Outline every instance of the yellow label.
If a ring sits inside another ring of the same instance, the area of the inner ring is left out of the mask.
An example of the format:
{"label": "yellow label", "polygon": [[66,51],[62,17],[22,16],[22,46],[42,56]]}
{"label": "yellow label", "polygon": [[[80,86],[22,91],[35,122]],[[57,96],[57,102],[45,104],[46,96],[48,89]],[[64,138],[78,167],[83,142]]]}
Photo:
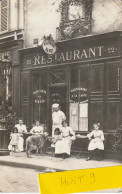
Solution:
{"label": "yellow label", "polygon": [[110,167],[98,168],[90,169],[76,170],[60,172],[50,173],[39,174],[39,182],[40,190],[41,194],[63,194],[74,193],[91,191],[108,189],[117,188],[118,188],[122,187],[122,166],[113,166],[115,167]]}

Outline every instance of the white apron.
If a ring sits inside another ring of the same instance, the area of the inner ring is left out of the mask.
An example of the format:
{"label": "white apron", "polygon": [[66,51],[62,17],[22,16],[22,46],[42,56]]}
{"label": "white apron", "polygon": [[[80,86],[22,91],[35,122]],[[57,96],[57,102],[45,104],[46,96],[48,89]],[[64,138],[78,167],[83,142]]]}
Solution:
{"label": "white apron", "polygon": [[20,136],[18,140],[18,151],[24,151],[24,143],[23,132],[27,132],[26,126],[25,125],[21,125],[18,124],[14,126],[17,127],[18,131],[20,134]]}
{"label": "white apron", "polygon": [[[58,140],[55,145],[55,154],[60,154],[67,153],[69,156],[70,154],[72,140],[73,139],[71,138],[76,134],[72,131],[71,127],[67,126],[68,127],[63,127],[61,128],[62,140]],[[72,137],[70,135],[74,135]]]}
{"label": "white apron", "polygon": [[19,137],[18,144],[18,150],[20,151],[24,151],[24,138],[23,137]]}
{"label": "white apron", "polygon": [[102,131],[101,130],[95,131],[97,130],[94,130],[89,134],[86,136],[91,138],[93,136],[94,139],[91,140],[89,144],[88,149],[89,151],[97,149],[102,150],[104,150],[104,142],[103,144],[104,139],[104,135]]}
{"label": "white apron", "polygon": [[55,145],[55,154],[59,154],[68,153],[66,154],[70,155],[71,145],[71,137],[69,136],[62,139],[63,140],[58,140]]}

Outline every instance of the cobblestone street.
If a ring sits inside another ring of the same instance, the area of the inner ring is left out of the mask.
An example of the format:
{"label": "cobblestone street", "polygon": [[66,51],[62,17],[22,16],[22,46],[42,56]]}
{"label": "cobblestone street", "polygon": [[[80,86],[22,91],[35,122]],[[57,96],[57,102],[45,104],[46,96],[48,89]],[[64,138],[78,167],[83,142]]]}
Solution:
{"label": "cobblestone street", "polygon": [[38,179],[38,175],[39,171],[33,169],[21,168],[17,168],[5,166],[0,166],[0,192],[12,192],[10,193],[19,192],[24,192],[28,193],[33,192],[39,193]]}

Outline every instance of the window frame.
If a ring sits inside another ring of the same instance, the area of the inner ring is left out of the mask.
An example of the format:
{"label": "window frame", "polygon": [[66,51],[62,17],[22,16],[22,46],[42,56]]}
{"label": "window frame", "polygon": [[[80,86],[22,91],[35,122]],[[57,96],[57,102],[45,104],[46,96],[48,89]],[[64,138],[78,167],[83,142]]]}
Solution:
{"label": "window frame", "polygon": [[[111,93],[115,92],[116,93],[120,92],[120,61],[113,61],[111,62],[107,62],[107,67],[106,80],[106,85],[107,93]],[[109,86],[108,83],[109,85],[108,76],[109,67],[112,63],[112,65],[115,64],[116,64],[117,70],[117,89],[115,90],[109,90]]]}
{"label": "window frame", "polygon": [[[83,130],[80,130],[80,106],[81,102],[80,104],[80,99],[79,94],[80,96],[80,91],[78,91],[78,103],[77,101],[78,105],[78,129],[75,131],[83,133],[88,133],[89,131],[89,81],[87,78],[87,95],[88,103],[87,101],[88,105],[88,111],[87,109],[88,113],[88,127],[87,131]],[[78,86],[76,87],[80,88],[81,86],[81,82],[80,84],[81,80],[81,73],[82,69],[87,69],[88,76],[89,78],[89,66],[88,64],[86,65],[79,66],[74,68],[74,67],[70,69],[70,92],[69,96],[70,96],[69,102],[70,104],[71,96],[71,71],[76,70],[78,71]],[[70,111],[70,105],[69,107],[69,113]],[[70,122],[70,118],[69,116],[69,120]]]}
{"label": "window frame", "polygon": [[10,12],[9,7],[10,9],[10,0],[7,0],[7,6],[4,8],[7,8],[7,29],[3,31],[1,31],[1,10],[2,12],[1,4],[3,0],[1,0],[0,3],[0,34],[4,34],[4,33],[8,32],[9,28],[9,24]]}

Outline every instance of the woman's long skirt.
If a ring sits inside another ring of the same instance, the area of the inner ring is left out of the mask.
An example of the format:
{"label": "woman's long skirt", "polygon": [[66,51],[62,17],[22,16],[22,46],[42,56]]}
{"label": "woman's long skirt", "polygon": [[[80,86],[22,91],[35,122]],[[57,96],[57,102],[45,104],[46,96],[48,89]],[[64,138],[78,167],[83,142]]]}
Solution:
{"label": "woman's long skirt", "polygon": [[62,139],[63,140],[58,140],[55,145],[55,154],[61,154],[65,153],[69,155],[70,155],[71,147],[71,137],[69,136]]}

